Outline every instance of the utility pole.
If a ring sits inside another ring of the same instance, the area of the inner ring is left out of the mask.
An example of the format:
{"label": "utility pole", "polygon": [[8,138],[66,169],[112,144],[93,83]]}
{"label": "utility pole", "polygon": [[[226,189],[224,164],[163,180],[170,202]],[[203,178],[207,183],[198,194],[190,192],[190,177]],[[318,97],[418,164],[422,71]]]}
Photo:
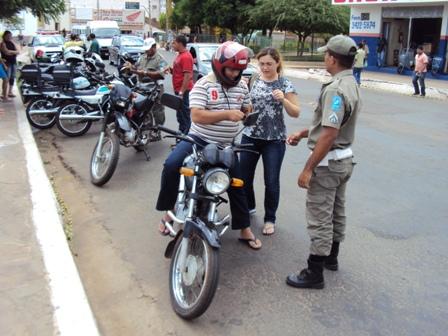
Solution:
{"label": "utility pole", "polygon": [[166,31],[168,32],[170,25],[169,23],[171,14],[172,14],[172,1],[170,0],[166,0]]}
{"label": "utility pole", "polygon": [[149,23],[149,29],[150,37],[152,37],[152,25],[151,8],[151,0],[148,0],[148,7]]}

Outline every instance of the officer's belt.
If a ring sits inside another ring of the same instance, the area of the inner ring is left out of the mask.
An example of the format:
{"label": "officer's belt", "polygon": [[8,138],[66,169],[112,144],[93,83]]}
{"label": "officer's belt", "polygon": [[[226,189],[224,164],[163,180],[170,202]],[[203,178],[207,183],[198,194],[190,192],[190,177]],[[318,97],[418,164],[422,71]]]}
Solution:
{"label": "officer's belt", "polygon": [[328,161],[333,160],[340,160],[353,157],[353,152],[350,146],[349,148],[341,149],[335,149],[331,151],[330,150],[327,154],[320,162],[317,166],[328,166]]}

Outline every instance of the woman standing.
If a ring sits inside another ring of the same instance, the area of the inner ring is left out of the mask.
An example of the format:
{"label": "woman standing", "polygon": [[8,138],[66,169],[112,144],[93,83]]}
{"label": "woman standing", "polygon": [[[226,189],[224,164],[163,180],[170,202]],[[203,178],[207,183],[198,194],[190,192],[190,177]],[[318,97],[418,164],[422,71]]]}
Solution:
{"label": "woman standing", "polygon": [[0,45],[1,56],[4,61],[7,68],[8,80],[9,84],[9,90],[8,88],[8,84],[3,85],[3,101],[9,101],[9,97],[15,97],[12,91],[14,85],[17,61],[16,60],[17,56],[20,52],[18,47],[12,40],[12,33],[9,31],[5,31],[3,35],[3,41]]}
{"label": "woman standing", "polygon": [[250,213],[254,215],[256,205],[253,184],[256,166],[261,155],[264,169],[265,195],[264,204],[265,210],[263,235],[271,235],[275,232],[276,214],[279,202],[280,192],[280,172],[285,150],[286,129],[283,112],[284,108],[290,117],[298,118],[300,110],[296,90],[288,79],[282,76],[282,61],[279,52],[273,48],[263,48],[256,57],[259,63],[260,74],[251,79],[251,87],[250,96],[254,111],[260,113],[254,126],[248,127],[243,131],[242,144],[253,144],[252,149],[259,153],[241,152],[241,164]]}

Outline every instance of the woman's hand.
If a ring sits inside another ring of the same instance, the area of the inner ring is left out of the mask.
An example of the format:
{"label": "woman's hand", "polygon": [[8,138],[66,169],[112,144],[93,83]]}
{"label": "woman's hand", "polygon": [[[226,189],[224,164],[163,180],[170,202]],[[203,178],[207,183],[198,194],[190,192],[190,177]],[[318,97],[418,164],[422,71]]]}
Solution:
{"label": "woman's hand", "polygon": [[280,101],[282,104],[285,99],[285,96],[283,92],[281,90],[277,89],[275,90],[273,90],[272,94],[275,100]]}

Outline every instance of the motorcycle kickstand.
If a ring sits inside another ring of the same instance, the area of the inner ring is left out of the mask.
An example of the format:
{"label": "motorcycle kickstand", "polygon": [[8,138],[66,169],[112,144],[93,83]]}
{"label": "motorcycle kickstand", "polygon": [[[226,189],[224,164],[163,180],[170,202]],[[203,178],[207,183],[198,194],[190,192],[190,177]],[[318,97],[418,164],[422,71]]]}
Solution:
{"label": "motorcycle kickstand", "polygon": [[146,161],[150,161],[151,159],[151,157],[148,152],[146,148],[143,150],[146,158]]}

